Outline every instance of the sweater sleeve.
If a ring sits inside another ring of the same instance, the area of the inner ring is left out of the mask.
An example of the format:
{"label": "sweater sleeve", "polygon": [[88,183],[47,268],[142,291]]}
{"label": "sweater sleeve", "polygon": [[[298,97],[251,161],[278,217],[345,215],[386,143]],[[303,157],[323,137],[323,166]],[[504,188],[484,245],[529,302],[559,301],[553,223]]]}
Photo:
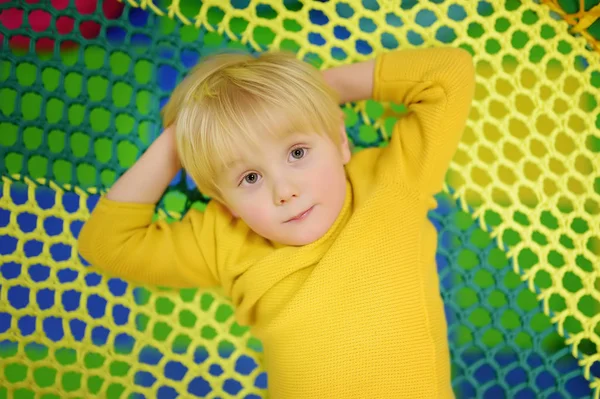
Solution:
{"label": "sweater sleeve", "polygon": [[190,210],[182,220],[170,223],[163,221],[152,222],[155,206],[150,204],[122,203],[102,197],[88,220],[84,225],[78,239],[79,252],[90,264],[113,276],[137,283],[179,288],[188,287],[208,287],[218,285],[219,281],[216,258],[216,228],[218,224],[219,212],[211,201],[204,212]]}
{"label": "sweater sleeve", "polygon": [[413,187],[423,195],[433,195],[442,190],[445,176],[450,163],[456,151],[465,126],[474,92],[474,65],[470,54],[465,49],[443,48],[400,50],[379,55],[376,61],[373,98],[378,101],[394,102],[404,104],[409,112],[400,119],[395,125],[389,145],[382,155],[383,169],[392,171],[394,178],[401,178],[404,185]]}

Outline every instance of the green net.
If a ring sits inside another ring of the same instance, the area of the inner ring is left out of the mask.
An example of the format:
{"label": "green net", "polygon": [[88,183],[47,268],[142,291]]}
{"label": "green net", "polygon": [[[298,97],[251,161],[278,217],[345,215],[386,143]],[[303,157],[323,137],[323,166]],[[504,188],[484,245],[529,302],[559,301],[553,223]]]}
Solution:
{"label": "green net", "polygon": [[[575,2],[482,1],[465,4],[455,1],[314,1],[232,1],[120,3],[79,1],[0,3],[1,58],[0,63],[0,169],[2,176],[0,219],[0,398],[135,397],[261,397],[266,394],[267,376],[261,365],[261,343],[235,322],[230,302],[218,291],[172,291],[136,286],[98,274],[77,255],[76,236],[102,193],[131,165],[160,132],[159,110],[188,69],[202,56],[227,47],[261,51],[273,47],[295,51],[299,57],[321,68],[368,58],[387,49],[444,44],[463,47],[473,53],[477,69],[477,90],[467,129],[449,172],[446,191],[438,195],[439,207],[429,215],[439,232],[437,260],[449,329],[454,389],[458,397],[535,398],[599,397],[600,279],[598,272],[600,249],[600,175],[597,158],[600,151],[599,56],[593,51],[600,30],[597,19],[587,19]],[[347,131],[357,150],[385,144],[393,123],[403,112],[403,105],[368,101],[344,106]],[[179,218],[189,207],[203,208],[207,200],[183,172],[175,178],[157,208],[157,218]],[[594,3],[587,1],[584,10],[593,10]]]}

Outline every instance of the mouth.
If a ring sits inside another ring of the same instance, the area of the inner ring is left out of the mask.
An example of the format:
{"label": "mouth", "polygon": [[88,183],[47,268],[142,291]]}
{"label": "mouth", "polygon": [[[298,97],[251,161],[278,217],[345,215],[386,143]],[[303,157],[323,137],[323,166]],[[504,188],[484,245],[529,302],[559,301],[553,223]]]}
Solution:
{"label": "mouth", "polygon": [[308,209],[300,213],[284,222],[285,223],[295,222],[303,220],[308,217],[308,216],[312,211],[314,207],[314,205]]}

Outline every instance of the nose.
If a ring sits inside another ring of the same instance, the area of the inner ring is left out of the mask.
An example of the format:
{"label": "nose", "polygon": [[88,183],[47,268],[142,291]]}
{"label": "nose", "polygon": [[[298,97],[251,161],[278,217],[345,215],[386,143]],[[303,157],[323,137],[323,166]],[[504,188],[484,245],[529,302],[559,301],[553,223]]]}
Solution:
{"label": "nose", "polygon": [[283,205],[289,202],[293,198],[298,197],[299,193],[296,185],[289,179],[284,178],[280,178],[273,184],[273,199],[275,205]]}

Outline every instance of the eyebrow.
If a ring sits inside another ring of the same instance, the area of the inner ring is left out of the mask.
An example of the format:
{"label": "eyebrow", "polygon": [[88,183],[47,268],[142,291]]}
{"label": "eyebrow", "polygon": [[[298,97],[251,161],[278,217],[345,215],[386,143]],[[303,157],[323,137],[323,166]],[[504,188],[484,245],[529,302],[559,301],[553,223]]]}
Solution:
{"label": "eyebrow", "polygon": [[[309,136],[308,134],[304,133],[292,133],[287,137],[283,138],[282,141],[290,143],[301,141],[305,138]],[[234,167],[238,165],[247,163],[247,161],[243,159],[237,158],[239,159],[234,159],[224,164],[223,168],[223,172],[229,171]],[[295,144],[289,144],[286,146],[291,148]]]}
{"label": "eyebrow", "polygon": [[224,170],[226,171],[231,169],[240,164],[244,164],[245,162],[244,160],[240,159],[235,159],[231,161],[226,163],[224,166]]}

